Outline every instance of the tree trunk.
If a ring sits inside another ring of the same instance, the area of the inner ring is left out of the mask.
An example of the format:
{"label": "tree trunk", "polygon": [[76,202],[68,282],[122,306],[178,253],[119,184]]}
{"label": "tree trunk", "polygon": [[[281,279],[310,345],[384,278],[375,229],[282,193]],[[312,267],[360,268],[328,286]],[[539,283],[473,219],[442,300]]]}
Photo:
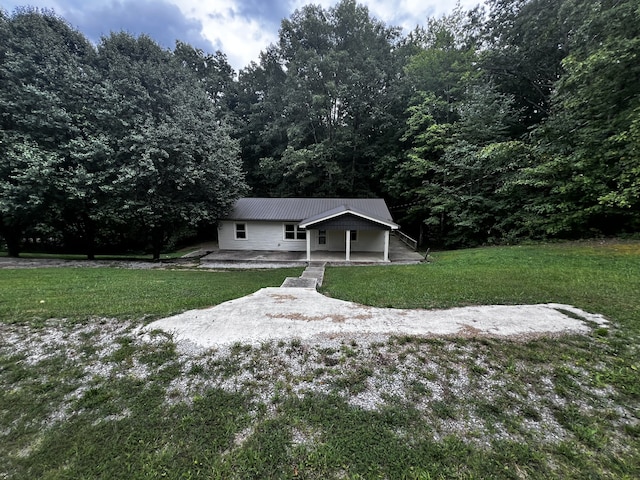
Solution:
{"label": "tree trunk", "polygon": [[162,248],[164,244],[164,233],[163,229],[159,228],[154,228],[151,233],[152,255],[153,261],[159,261]]}
{"label": "tree trunk", "polygon": [[85,250],[88,260],[95,260],[95,244],[96,228],[95,223],[89,216],[85,214],[84,219]]}
{"label": "tree trunk", "polygon": [[7,244],[8,254],[11,257],[19,257],[20,249],[21,245],[20,238],[21,237],[20,232],[16,232],[11,229],[5,229],[4,231],[0,232],[5,240],[6,244]]}

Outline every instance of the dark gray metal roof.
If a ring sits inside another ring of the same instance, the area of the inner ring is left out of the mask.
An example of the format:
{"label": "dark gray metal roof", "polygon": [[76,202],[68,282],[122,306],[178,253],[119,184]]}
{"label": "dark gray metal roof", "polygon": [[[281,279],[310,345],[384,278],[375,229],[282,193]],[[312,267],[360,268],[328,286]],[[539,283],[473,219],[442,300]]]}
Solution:
{"label": "dark gray metal roof", "polygon": [[[391,221],[365,213],[356,209],[351,206],[342,205],[333,209],[326,211],[305,219],[300,222],[301,228],[318,228],[319,225],[326,225],[326,222],[331,222],[334,227],[338,225],[345,227],[351,225],[362,225],[361,220],[375,224],[379,227],[383,225],[388,228],[393,229],[399,228],[399,226]],[[347,220],[350,218],[354,220]]]}
{"label": "dark gray metal roof", "polygon": [[380,198],[365,199],[361,198],[241,198],[236,203],[228,218],[229,220],[278,221],[285,221],[300,222],[306,219],[322,217],[322,213],[329,213],[340,210],[357,212],[386,223],[393,223],[391,215],[384,200]]}

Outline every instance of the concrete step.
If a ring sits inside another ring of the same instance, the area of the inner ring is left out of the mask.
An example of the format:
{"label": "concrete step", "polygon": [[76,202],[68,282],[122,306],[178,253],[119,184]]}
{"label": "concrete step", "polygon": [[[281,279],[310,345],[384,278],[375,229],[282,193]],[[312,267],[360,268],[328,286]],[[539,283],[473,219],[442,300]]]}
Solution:
{"label": "concrete step", "polygon": [[306,268],[301,277],[304,278],[317,278],[317,286],[321,286],[323,282],[324,275],[325,269],[325,262],[311,262],[307,268]]}
{"label": "concrete step", "polygon": [[324,274],[324,269],[325,263],[321,262],[311,262],[299,278],[291,277],[287,277],[281,286],[284,288],[316,288],[322,285]]}
{"label": "concrete step", "polygon": [[287,277],[281,286],[281,288],[311,288],[315,289],[317,286],[317,278],[289,277]]}

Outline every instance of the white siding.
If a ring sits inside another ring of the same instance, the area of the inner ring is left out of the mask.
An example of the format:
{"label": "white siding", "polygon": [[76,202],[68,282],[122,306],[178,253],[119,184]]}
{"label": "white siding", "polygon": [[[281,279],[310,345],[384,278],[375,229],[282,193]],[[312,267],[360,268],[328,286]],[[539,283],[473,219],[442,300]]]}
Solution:
{"label": "white siding", "polygon": [[[222,221],[218,228],[218,234],[219,248],[225,250],[264,250],[287,251],[306,251],[306,240],[284,240],[284,223],[278,222],[264,222],[248,221],[244,222]],[[244,223],[246,226],[246,239],[235,239],[235,223]]]}
{"label": "white siding", "polygon": [[[306,251],[306,240],[284,240],[284,222],[270,222],[248,221],[244,222],[222,221],[218,228],[219,248],[225,250],[262,250],[285,251]],[[369,231],[358,231],[358,240],[351,243],[351,252],[384,252],[384,230],[371,230]],[[312,252],[320,249],[341,252],[345,252],[345,231],[327,230],[327,245],[319,246],[317,242],[318,230],[311,230],[306,233],[311,236]],[[235,239],[235,223],[244,223],[246,227],[246,239]]]}
{"label": "white siding", "polygon": [[358,240],[351,243],[351,252],[384,252],[384,230],[368,230],[366,231],[358,231]]}

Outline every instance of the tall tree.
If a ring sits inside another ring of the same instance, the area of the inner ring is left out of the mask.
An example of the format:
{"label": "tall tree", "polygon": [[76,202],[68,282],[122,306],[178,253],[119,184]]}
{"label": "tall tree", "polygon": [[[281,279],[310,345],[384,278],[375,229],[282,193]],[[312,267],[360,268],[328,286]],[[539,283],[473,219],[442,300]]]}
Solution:
{"label": "tall tree", "polygon": [[235,112],[239,120],[236,134],[240,141],[244,169],[247,176],[247,181],[255,195],[268,196],[274,182],[265,182],[264,174],[259,166],[262,158],[280,158],[287,145],[287,127],[283,118],[282,110],[284,103],[286,72],[281,62],[275,46],[271,46],[260,54],[260,63],[253,62],[240,72],[238,86],[238,102]]}
{"label": "tall tree", "polygon": [[[281,81],[278,86],[269,79],[254,91],[260,92],[252,109],[263,119],[272,118],[273,122],[263,125],[259,137],[273,146],[263,149],[264,155],[258,166],[259,176],[267,187],[266,192],[273,195],[369,195],[375,187],[371,175],[378,160],[390,147],[389,139],[398,133],[397,114],[403,114],[394,96],[399,69],[398,58],[394,52],[399,32],[370,17],[368,9],[352,0],[344,0],[328,10],[312,5],[304,7],[282,22],[279,43],[262,57],[261,65],[241,75],[241,84],[249,73],[259,79],[258,75],[273,75]],[[272,114],[264,110],[276,108]],[[272,90],[260,90],[264,86]]]}
{"label": "tall tree", "polygon": [[529,128],[536,125],[550,114],[551,96],[555,84],[562,73],[562,61],[568,53],[571,30],[571,22],[568,18],[564,0],[488,0],[489,11],[483,38],[486,45],[481,63],[482,67],[491,77],[500,91],[514,96],[516,109],[520,112],[520,121],[514,126],[513,135],[525,134]]}
{"label": "tall tree", "polygon": [[[474,28],[468,28],[477,12],[467,13],[458,8],[452,14],[429,20],[425,29],[415,31],[416,43],[421,47],[409,61],[406,68],[408,80],[415,93],[410,106],[404,134],[401,139],[405,146],[406,154],[387,159],[385,182],[387,190],[398,207],[397,213],[404,214],[401,222],[417,228],[421,240],[426,236],[439,238],[446,234],[449,196],[445,194],[450,173],[443,160],[447,151],[455,142],[457,123],[460,119],[460,108],[477,73],[474,64],[477,59],[477,48],[474,37]],[[425,233],[426,226],[430,233]]]}
{"label": "tall tree", "polygon": [[[92,62],[96,53],[89,42],[63,20],[49,12],[40,12],[34,9],[19,9],[10,17],[3,17],[2,61],[0,65],[0,77],[2,84],[0,91],[0,127],[3,132],[2,157],[3,164],[0,168],[8,173],[2,176],[5,191],[14,192],[2,200],[3,229],[14,239],[19,239],[25,229],[35,226],[33,218],[28,219],[26,206],[20,203],[24,197],[16,192],[20,188],[40,187],[29,192],[29,205],[39,205],[38,221],[51,223],[60,217],[66,202],[57,200],[69,194],[65,187],[59,188],[61,181],[67,182],[66,177],[76,171],[72,158],[78,139],[86,133],[88,107],[85,99],[95,79],[92,75]],[[37,176],[32,181],[24,176],[28,171]],[[15,175],[17,164],[22,165],[22,171]],[[50,176],[46,182],[41,179],[45,173]],[[14,254],[17,247],[12,239]],[[22,151],[24,158],[17,158]]]}
{"label": "tall tree", "polygon": [[585,2],[567,2],[565,6],[572,13],[575,24],[572,32],[571,53],[563,62],[565,72],[559,81],[553,97],[552,116],[536,130],[535,138],[541,161],[535,167],[525,170],[519,182],[537,192],[528,209],[546,212],[539,219],[539,228],[547,234],[576,236],[591,235],[597,232],[611,234],[623,231],[636,231],[640,223],[640,185],[638,178],[640,163],[638,136],[640,105],[640,87],[637,80],[640,76],[640,12],[636,2],[630,0],[610,1],[589,0]]}
{"label": "tall tree", "polygon": [[153,257],[157,259],[167,240],[183,228],[210,225],[227,212],[245,188],[236,142],[231,139],[223,117],[204,81],[171,52],[160,48],[153,40],[145,36],[135,38],[123,32],[103,39],[99,47],[100,64],[115,97],[119,98],[109,119],[116,176],[112,183],[114,192],[115,209],[119,212],[121,222],[135,233],[147,235]]}

